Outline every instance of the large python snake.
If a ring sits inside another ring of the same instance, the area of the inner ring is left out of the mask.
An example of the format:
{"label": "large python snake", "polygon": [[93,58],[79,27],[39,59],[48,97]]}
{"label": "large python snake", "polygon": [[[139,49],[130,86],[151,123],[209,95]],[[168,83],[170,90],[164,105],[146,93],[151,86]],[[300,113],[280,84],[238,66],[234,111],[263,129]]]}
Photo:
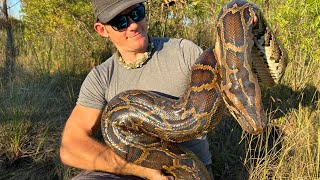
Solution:
{"label": "large python snake", "polygon": [[253,4],[240,0],[233,0],[224,7],[218,16],[216,49],[210,48],[204,52],[193,65],[187,90],[179,99],[175,100],[165,97],[154,92],[135,90],[131,90],[120,93],[110,101],[104,111],[102,118],[102,132],[106,143],[117,154],[128,161],[143,166],[161,170],[172,175],[177,179],[209,179],[208,173],[203,165],[189,151],[179,147],[174,143],[191,140],[203,136],[218,125],[226,108],[230,111],[243,129],[249,133],[257,134],[262,132],[267,123],[261,99],[261,86],[270,86],[279,83],[286,67],[287,57],[284,50],[268,26],[259,9]]}

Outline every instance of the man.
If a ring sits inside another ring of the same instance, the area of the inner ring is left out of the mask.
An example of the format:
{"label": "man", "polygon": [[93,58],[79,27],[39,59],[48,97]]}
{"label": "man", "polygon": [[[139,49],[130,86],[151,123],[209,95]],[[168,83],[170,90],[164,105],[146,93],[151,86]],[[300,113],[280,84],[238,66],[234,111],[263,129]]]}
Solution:
{"label": "man", "polygon": [[[61,142],[60,155],[62,162],[67,165],[87,170],[75,177],[75,179],[141,179],[137,177],[157,180],[166,179],[173,179],[173,177],[164,175],[158,170],[142,167],[128,162],[118,156],[108,147],[104,144],[97,141],[92,136],[100,126],[100,120],[103,109],[110,99],[119,93],[126,90],[133,89],[149,90],[156,91],[169,96],[179,97],[185,90],[192,64],[202,52],[201,48],[188,40],[169,38],[152,38],[148,36],[147,23],[145,17],[145,8],[143,2],[146,0],[92,0],[92,4],[96,21],[94,28],[99,35],[113,42],[118,51],[102,64],[92,69],[83,83],[80,92],[78,101],[66,123]],[[182,145],[193,151],[206,166],[211,173],[211,156],[206,138],[183,143]]]}

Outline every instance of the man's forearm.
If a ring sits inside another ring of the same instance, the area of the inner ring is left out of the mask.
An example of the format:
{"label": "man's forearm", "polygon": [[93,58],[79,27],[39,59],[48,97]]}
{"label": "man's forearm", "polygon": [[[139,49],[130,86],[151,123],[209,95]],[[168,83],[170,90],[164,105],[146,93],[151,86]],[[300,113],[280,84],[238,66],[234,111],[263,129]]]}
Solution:
{"label": "man's forearm", "polygon": [[69,166],[89,170],[98,170],[112,172],[116,171],[112,167],[112,161],[111,157],[108,158],[108,162],[106,162],[106,158],[111,150],[102,144],[89,137],[81,137],[80,141],[75,139],[73,140],[67,140],[63,139],[60,150],[60,156],[63,163]]}
{"label": "man's forearm", "polygon": [[125,175],[133,175],[141,177],[148,177],[150,173],[154,173],[155,170],[150,169],[135,165],[124,160],[113,152],[112,150],[105,145],[95,140],[90,137],[80,137],[77,133],[79,139],[82,141],[62,139],[60,151],[60,156],[63,163],[70,166],[82,169],[91,170],[96,170]]}
{"label": "man's forearm", "polygon": [[66,165],[87,170],[99,171],[103,171],[118,174],[129,175],[133,175],[150,179],[166,179],[159,170],[147,168],[130,163],[120,157],[113,152],[110,148],[91,137],[98,124],[99,124],[102,111],[85,107],[77,104],[66,123],[62,137],[61,143],[60,152],[61,161]]}

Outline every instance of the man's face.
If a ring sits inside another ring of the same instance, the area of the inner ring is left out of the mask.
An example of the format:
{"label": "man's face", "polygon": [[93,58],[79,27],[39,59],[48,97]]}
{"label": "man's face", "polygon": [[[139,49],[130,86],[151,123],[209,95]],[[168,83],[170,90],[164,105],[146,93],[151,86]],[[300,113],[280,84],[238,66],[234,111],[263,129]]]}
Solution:
{"label": "man's face", "polygon": [[[147,23],[145,18],[138,22],[134,22],[130,17],[127,17],[128,21],[128,27],[117,31],[112,26],[108,24],[104,25],[105,30],[104,34],[98,33],[101,35],[105,37],[109,37],[110,39],[115,45],[120,52],[135,52],[139,53],[144,52],[147,48],[148,44],[147,27]],[[138,4],[135,5],[130,7],[125,10],[118,15],[130,14],[131,11],[140,5]]]}

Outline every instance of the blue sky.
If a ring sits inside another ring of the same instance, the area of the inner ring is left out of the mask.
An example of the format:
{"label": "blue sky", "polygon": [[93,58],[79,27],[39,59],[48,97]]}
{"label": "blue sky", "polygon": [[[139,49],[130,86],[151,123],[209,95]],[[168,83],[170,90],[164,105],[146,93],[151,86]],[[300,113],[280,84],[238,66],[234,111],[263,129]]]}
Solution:
{"label": "blue sky", "polygon": [[12,16],[18,19],[20,19],[21,13],[19,13],[20,10],[22,5],[20,1],[21,0],[7,0],[7,5],[9,9],[8,8],[8,13]]}

